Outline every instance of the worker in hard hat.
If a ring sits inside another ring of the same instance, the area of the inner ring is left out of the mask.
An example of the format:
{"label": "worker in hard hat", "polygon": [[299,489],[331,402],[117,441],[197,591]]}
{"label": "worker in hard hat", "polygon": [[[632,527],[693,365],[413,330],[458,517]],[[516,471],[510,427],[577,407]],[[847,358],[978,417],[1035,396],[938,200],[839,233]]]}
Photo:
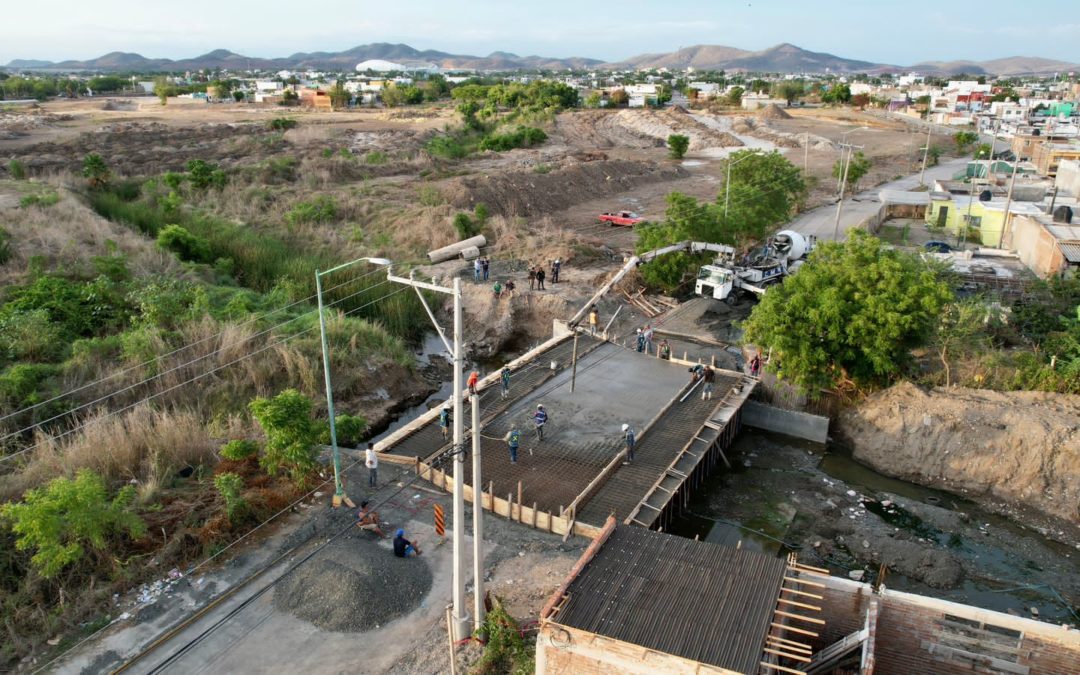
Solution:
{"label": "worker in hard hat", "polygon": [[451,419],[451,411],[450,402],[445,402],[439,416],[439,425],[441,429],[444,441],[444,442],[448,440],[450,432]]}
{"label": "worker in hard hat", "polygon": [[542,404],[538,404],[536,411],[533,417],[536,432],[537,440],[542,442],[543,438],[544,427],[548,420],[548,414]]}
{"label": "worker in hard hat", "polygon": [[504,439],[507,442],[510,456],[510,460],[512,464],[516,464],[520,442],[521,433],[515,425],[506,435]]}
{"label": "worker in hard hat", "polygon": [[634,451],[636,439],[634,429],[628,424],[624,423],[621,428],[623,435],[626,452],[626,458],[623,464],[628,464],[632,462],[634,458]]}

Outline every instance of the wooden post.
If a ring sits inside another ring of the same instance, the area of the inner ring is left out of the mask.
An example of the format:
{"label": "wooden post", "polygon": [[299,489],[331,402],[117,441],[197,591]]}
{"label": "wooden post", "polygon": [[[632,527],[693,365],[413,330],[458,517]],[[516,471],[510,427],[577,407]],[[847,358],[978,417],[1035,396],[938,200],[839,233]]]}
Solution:
{"label": "wooden post", "polygon": [[711,364],[710,362],[711,367],[715,368],[716,366],[716,358],[715,354],[712,354],[711,357]]}
{"label": "wooden post", "polygon": [[537,504],[535,501],[532,506],[533,513],[532,514],[532,526],[535,530],[537,527],[537,521],[538,517]]}
{"label": "wooden post", "polygon": [[574,393],[576,378],[576,370],[577,354],[579,333],[575,329],[572,357],[572,371],[570,393]]}
{"label": "wooden post", "polygon": [[553,518],[552,513],[549,509],[546,513],[547,515],[547,524],[548,524],[547,528],[550,534],[553,530]]}
{"label": "wooden post", "polygon": [[522,510],[523,488],[522,481],[518,481],[517,497],[518,509],[518,522],[521,522],[523,515]]}
{"label": "wooden post", "polygon": [[489,510],[495,512],[494,496],[493,487],[493,481],[489,481]]}
{"label": "wooden post", "polygon": [[507,519],[513,521],[513,494],[508,492],[507,501],[508,506]]}
{"label": "wooden post", "polygon": [[686,351],[684,351],[684,356],[683,360],[686,361],[688,361],[688,352]]}

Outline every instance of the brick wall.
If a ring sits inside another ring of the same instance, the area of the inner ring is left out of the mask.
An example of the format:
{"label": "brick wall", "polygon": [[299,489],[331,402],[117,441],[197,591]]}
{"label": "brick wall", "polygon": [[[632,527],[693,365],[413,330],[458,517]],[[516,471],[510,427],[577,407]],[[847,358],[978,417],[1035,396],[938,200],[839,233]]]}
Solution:
{"label": "brick wall", "polygon": [[[992,663],[977,665],[950,656],[948,650],[939,649],[943,639],[942,623],[947,615],[1021,632],[1015,672],[1022,672],[1025,666],[1031,675],[1080,675],[1080,632],[1036,621],[926,597],[886,590],[879,598],[880,603],[875,654],[875,675],[909,675],[920,673],[961,674],[1010,672],[992,667]],[[869,586],[833,577],[824,591],[822,616],[828,621],[822,634],[813,644],[816,651],[863,627],[871,593]]]}

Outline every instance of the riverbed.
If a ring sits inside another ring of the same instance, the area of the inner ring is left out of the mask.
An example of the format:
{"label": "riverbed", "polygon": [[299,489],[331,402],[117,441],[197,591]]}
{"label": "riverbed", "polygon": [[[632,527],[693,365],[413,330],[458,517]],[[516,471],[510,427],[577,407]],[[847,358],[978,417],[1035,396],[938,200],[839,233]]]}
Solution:
{"label": "riverbed", "polygon": [[884,572],[884,586],[1014,614],[1080,626],[1080,551],[982,509],[972,501],[884,476],[854,461],[843,448],[816,444],[745,428],[728,453],[733,469],[719,469],[694,496],[688,513],[673,526],[673,533],[722,544],[739,545],[780,555],[794,550],[805,563],[828,568],[836,575],[858,577],[871,582]]}

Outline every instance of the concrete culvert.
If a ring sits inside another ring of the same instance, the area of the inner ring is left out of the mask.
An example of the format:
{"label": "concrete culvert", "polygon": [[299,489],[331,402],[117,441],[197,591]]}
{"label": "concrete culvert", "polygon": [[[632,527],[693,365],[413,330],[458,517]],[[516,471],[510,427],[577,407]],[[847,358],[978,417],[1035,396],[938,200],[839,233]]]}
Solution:
{"label": "concrete culvert", "polygon": [[432,576],[427,564],[422,558],[398,558],[389,550],[372,541],[350,537],[333,543],[311,560],[302,565],[280,583],[274,590],[274,599],[277,609],[288,612],[324,630],[336,632],[361,632],[379,627],[416,609],[432,586]]}

